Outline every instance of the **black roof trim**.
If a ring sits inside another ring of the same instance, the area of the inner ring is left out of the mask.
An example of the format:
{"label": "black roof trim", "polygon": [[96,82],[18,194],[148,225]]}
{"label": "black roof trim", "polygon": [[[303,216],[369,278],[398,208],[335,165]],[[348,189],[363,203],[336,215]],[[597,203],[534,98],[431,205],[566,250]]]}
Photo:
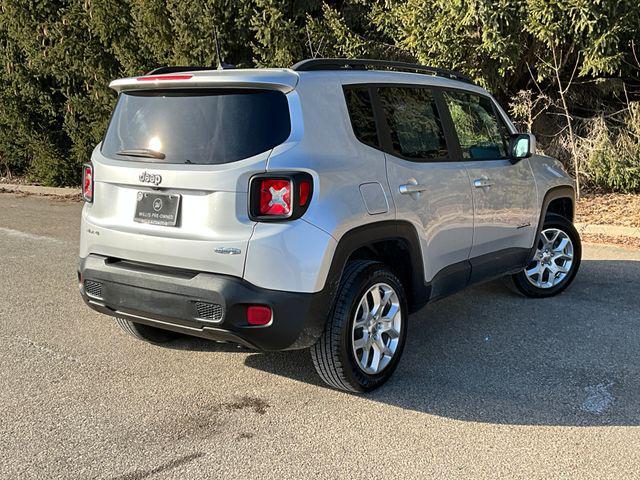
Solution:
{"label": "black roof trim", "polygon": [[424,73],[460,81],[472,84],[475,84],[471,78],[457,72],[440,68],[405,62],[370,59],[319,58],[302,60],[290,68],[295,71],[347,70],[366,70],[372,67],[380,67],[392,70],[407,70],[419,73]]}

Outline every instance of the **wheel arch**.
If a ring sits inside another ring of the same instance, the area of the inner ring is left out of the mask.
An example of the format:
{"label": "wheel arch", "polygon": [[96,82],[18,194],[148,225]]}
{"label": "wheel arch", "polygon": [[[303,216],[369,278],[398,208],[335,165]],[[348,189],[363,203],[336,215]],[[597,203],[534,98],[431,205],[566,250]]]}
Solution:
{"label": "wheel arch", "polygon": [[542,202],[541,211],[538,227],[540,229],[548,212],[562,215],[573,223],[575,206],[575,191],[573,187],[568,185],[562,185],[550,189],[546,192]]}
{"label": "wheel arch", "polygon": [[364,259],[377,260],[386,264],[401,280],[405,288],[411,313],[428,302],[430,290],[424,280],[424,271],[422,253],[420,242],[416,229],[410,222],[391,220],[387,220],[368,224],[354,228],[343,235],[338,242],[332,261],[325,287],[330,292],[330,298],[334,298],[347,262],[354,259]]}
{"label": "wheel arch", "polygon": [[565,218],[571,222],[575,221],[574,220],[574,214],[575,210],[574,201],[573,197],[563,196],[552,198],[549,202],[546,209],[545,216],[551,213],[559,215]]}
{"label": "wheel arch", "polygon": [[563,216],[572,223],[575,215],[575,191],[573,187],[568,185],[562,185],[551,188],[546,192],[541,205],[541,209],[535,236],[533,240],[533,244],[531,248],[529,258],[532,258],[534,254],[538,237],[543,227],[546,216],[550,213],[554,213]]}

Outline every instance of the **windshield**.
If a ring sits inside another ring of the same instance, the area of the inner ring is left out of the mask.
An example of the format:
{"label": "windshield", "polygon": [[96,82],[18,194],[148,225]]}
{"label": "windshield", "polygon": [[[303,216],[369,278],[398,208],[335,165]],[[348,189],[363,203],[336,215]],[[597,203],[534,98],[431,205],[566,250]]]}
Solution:
{"label": "windshield", "polygon": [[215,90],[157,90],[124,92],[120,95],[102,145],[102,154],[114,159],[170,163],[221,164],[237,161],[269,150],[285,141],[290,134],[290,121],[287,100],[282,92],[272,90],[219,89]]}

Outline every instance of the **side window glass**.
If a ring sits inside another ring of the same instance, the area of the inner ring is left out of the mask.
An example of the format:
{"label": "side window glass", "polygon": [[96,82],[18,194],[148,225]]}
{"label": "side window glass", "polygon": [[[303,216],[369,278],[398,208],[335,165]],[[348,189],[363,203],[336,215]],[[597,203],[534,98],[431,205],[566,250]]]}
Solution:
{"label": "side window glass", "polygon": [[344,90],[345,97],[351,123],[355,136],[362,142],[375,148],[379,148],[379,144],[373,108],[368,88],[366,87],[346,87]]}
{"label": "side window glass", "polygon": [[483,96],[465,92],[450,92],[444,92],[445,100],[449,109],[461,146],[463,158],[468,159],[499,159],[506,158],[508,153],[509,133],[505,124],[496,117],[490,100]]}
{"label": "side window glass", "polygon": [[390,130],[393,150],[398,155],[409,159],[422,160],[446,160],[448,153],[443,128],[432,92],[426,88],[402,87],[383,87],[378,89],[379,98]]}

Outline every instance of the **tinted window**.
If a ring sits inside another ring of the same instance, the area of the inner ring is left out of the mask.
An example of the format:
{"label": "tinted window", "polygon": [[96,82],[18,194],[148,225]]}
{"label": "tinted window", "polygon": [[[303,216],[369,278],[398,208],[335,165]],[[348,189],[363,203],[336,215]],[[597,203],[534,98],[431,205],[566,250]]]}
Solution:
{"label": "tinted window", "polygon": [[[268,150],[285,141],[290,134],[290,120],[287,100],[283,93],[270,90],[174,90],[156,91],[125,92],[120,95],[103,143],[102,151],[106,156],[117,159],[134,159],[138,161],[158,161],[170,163],[220,164],[244,159]],[[122,150],[150,149],[164,153],[166,158],[160,160],[117,155]]]}
{"label": "tinted window", "polygon": [[495,159],[506,158],[509,139],[509,133],[504,123],[496,117],[491,101],[487,97],[465,92],[445,92],[444,96],[449,109],[460,142],[463,158],[468,159]]}
{"label": "tinted window", "polygon": [[442,126],[431,90],[424,88],[398,87],[386,87],[378,89],[380,101],[390,129],[392,144],[394,152],[402,156],[412,159],[444,159],[447,155],[447,148]]}
{"label": "tinted window", "polygon": [[351,123],[355,136],[362,142],[368,145],[378,148],[379,144],[372,104],[368,88],[364,87],[347,87],[344,92]]}

